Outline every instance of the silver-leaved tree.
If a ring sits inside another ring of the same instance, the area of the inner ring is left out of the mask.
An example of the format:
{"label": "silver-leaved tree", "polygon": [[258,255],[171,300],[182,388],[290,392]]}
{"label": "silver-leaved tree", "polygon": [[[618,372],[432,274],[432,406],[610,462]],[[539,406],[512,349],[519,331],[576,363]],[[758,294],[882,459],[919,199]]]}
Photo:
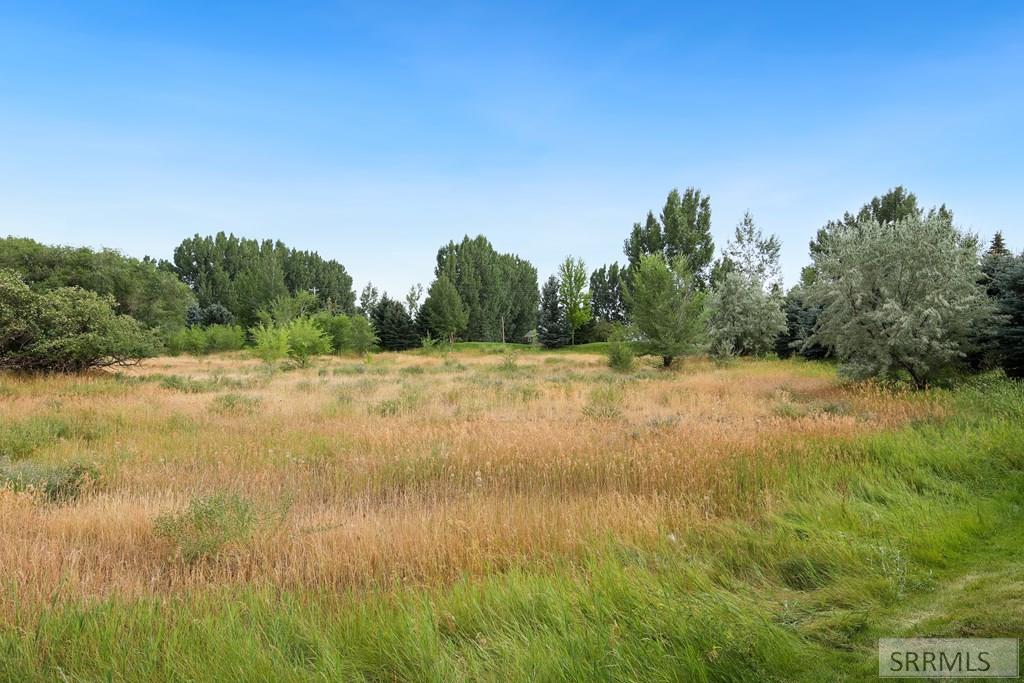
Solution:
{"label": "silver-leaved tree", "polygon": [[969,349],[972,330],[991,316],[990,305],[981,286],[977,237],[959,231],[946,213],[933,211],[926,215],[911,215],[899,220],[882,224],[871,218],[833,228],[826,247],[812,254],[817,275],[807,294],[809,303],[821,306],[815,339],[833,348],[845,374],[854,377],[908,377],[916,387],[923,387],[960,363]]}

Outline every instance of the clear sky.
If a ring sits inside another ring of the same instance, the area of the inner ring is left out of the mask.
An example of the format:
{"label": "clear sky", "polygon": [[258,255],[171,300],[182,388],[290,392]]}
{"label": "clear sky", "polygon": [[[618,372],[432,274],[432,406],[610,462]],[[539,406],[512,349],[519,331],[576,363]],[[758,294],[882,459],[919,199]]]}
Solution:
{"label": "clear sky", "polygon": [[183,236],[222,230],[257,238],[273,237],[343,262],[360,287],[369,279],[398,296],[414,282],[430,283],[437,247],[466,233],[487,235],[499,250],[515,252],[535,263],[544,279],[567,253],[582,256],[591,267],[618,259],[626,233],[674,187],[697,186],[712,196],[713,235],[722,246],[746,209],[765,230],[781,235],[786,284],[792,284],[807,259],[807,242],[820,225],[897,184],[906,185],[925,205],[946,202],[962,226],[987,238],[1001,228],[1016,251],[1024,246],[1024,2],[790,2],[783,10],[764,3],[494,3],[379,7],[387,3],[51,2],[0,3],[0,231],[57,243],[115,247],[131,255],[168,258]]}

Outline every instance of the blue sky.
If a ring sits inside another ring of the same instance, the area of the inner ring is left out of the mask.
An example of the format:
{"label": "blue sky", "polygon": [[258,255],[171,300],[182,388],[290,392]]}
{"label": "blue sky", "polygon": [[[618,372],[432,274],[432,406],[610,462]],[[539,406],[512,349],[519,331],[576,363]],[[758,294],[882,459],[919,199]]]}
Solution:
{"label": "blue sky", "polygon": [[431,279],[437,247],[466,233],[487,235],[497,248],[529,258],[545,278],[567,253],[582,256],[591,267],[618,259],[630,225],[661,205],[669,188],[695,185],[711,195],[715,241],[722,246],[745,210],[783,241],[784,274],[791,285],[807,260],[807,242],[820,225],[897,184],[906,185],[926,205],[946,202],[962,226],[987,238],[1000,228],[1014,249],[1024,248],[1020,200],[1024,190],[1024,8],[1022,3],[791,3],[771,9],[766,3],[578,3],[407,5],[324,3],[0,3],[0,234],[26,235],[45,242],[115,247],[129,254],[168,257],[183,236],[222,230],[257,238],[273,237],[343,262],[360,287],[369,279],[396,295]]}

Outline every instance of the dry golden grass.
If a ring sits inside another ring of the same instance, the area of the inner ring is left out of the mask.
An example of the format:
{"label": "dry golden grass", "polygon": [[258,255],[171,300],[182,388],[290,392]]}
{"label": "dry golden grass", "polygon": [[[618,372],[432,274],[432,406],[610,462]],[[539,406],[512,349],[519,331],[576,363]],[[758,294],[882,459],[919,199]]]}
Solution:
{"label": "dry golden grass", "polygon": [[[646,366],[628,374],[613,373],[598,356],[523,353],[512,368],[501,356],[458,352],[447,357],[383,354],[370,360],[323,358],[308,369],[274,373],[242,355],[153,359],[120,376],[0,378],[0,426],[55,419],[67,428],[23,457],[37,463],[94,462],[102,478],[71,503],[55,504],[29,493],[0,490],[0,574],[25,605],[76,596],[162,594],[204,585],[249,582],[334,589],[395,581],[431,582],[584,551],[608,538],[640,545],[720,516],[756,517],[772,507],[771,477],[805,458],[811,468],[846,438],[946,412],[943,404],[931,395],[897,393],[869,385],[840,384],[827,366],[787,362],[740,362],[726,368],[695,360],[670,373]],[[201,561],[187,562],[153,528],[159,515],[184,509],[191,500],[222,492],[250,500],[259,520],[251,537]]]}

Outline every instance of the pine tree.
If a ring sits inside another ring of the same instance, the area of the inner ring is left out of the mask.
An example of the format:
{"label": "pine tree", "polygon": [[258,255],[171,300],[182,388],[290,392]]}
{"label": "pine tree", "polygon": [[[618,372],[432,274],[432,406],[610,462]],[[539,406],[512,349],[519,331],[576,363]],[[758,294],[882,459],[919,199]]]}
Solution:
{"label": "pine tree", "polygon": [[1005,244],[1005,240],[1001,231],[996,231],[986,255],[993,256],[1010,256],[1011,253]]}
{"label": "pine tree", "polygon": [[1024,378],[1024,254],[1013,259],[998,275],[996,283],[999,293],[996,303],[996,311],[999,316],[999,323],[994,335],[995,352],[1001,365],[1008,376],[1016,378]]}
{"label": "pine tree", "polygon": [[456,336],[465,329],[468,322],[468,310],[462,301],[454,285],[446,274],[442,274],[434,282],[428,290],[427,298],[419,310],[419,320],[421,328],[436,338],[454,342]]}
{"label": "pine tree", "polygon": [[374,308],[372,315],[372,323],[381,348],[390,351],[398,351],[413,348],[419,345],[420,339],[415,323],[402,303],[389,297],[385,293]]}
{"label": "pine tree", "polygon": [[559,295],[559,281],[557,277],[552,275],[546,282],[542,290],[538,327],[538,340],[544,347],[553,348],[564,346],[569,340],[567,325]]}

